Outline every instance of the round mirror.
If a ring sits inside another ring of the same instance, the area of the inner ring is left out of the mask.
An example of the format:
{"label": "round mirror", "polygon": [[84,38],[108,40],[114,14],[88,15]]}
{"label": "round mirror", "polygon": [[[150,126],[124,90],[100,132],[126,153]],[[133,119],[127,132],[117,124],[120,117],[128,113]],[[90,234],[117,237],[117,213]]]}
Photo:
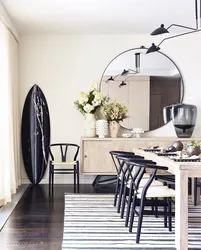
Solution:
{"label": "round mirror", "polygon": [[160,52],[157,52],[146,54],[147,49],[143,47],[135,49],[131,49],[124,52],[115,57],[108,65],[103,73],[100,83],[100,90],[111,99],[115,99],[128,107],[128,117],[121,124],[124,128],[131,129],[136,128],[141,128],[145,131],[150,131],[159,128],[168,122],[171,118],[169,110],[172,104],[181,103],[183,99],[184,88],[181,74],[178,68],[172,60],[164,54]]}

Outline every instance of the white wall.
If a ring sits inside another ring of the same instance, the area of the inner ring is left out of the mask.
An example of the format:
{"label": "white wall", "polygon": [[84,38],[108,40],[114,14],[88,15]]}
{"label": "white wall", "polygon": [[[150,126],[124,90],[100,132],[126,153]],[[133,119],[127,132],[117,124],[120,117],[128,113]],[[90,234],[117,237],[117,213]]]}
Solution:
{"label": "white wall", "polygon": [[[108,63],[117,55],[125,50],[143,45],[147,47],[153,42],[160,39],[146,35],[99,35],[72,36],[64,35],[53,35],[33,35],[21,36],[20,41],[20,52],[19,56],[20,68],[19,72],[20,82],[20,106],[22,111],[24,100],[29,90],[33,84],[38,84],[43,91],[47,99],[50,111],[51,125],[51,142],[70,142],[79,143],[83,132],[84,119],[74,107],[73,103],[78,97],[80,91],[87,91],[93,81],[100,81],[103,72]],[[178,66],[183,76],[185,87],[184,103],[195,104],[198,108],[198,114],[196,126],[193,136],[201,136],[201,76],[200,72],[201,64],[201,51],[200,47],[201,41],[201,34],[197,33],[164,42],[161,47],[161,51],[168,55]],[[172,124],[170,123],[160,129],[147,133],[146,136],[176,136]],[[26,183],[27,179],[22,164],[22,181]],[[91,182],[93,178],[84,177],[81,181]],[[42,182],[47,182],[47,174]]]}

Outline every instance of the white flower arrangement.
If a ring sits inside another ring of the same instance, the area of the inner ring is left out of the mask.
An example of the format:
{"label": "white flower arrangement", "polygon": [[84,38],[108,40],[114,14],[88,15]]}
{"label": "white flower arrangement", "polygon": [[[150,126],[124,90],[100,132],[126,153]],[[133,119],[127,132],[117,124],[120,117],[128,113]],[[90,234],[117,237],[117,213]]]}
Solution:
{"label": "white flower arrangement", "polygon": [[84,115],[87,113],[89,113],[94,114],[98,108],[102,106],[105,102],[107,98],[103,94],[103,93],[98,91],[97,88],[97,83],[94,83],[91,87],[89,91],[85,93],[86,92],[81,92],[78,100],[74,102],[75,105],[78,110]]}
{"label": "white flower arrangement", "polygon": [[131,132],[137,136],[135,137],[140,137],[140,134],[144,133],[144,130],[141,128],[133,128]]}

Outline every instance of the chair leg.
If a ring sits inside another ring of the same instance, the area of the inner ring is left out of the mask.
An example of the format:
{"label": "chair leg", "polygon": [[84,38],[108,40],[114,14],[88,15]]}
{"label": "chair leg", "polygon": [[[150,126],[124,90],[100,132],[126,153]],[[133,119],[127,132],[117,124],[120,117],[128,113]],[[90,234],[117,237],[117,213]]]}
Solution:
{"label": "chair leg", "polygon": [[168,215],[169,213],[168,218],[168,223],[169,231],[172,231],[172,215],[171,212],[172,214],[172,210],[171,201],[172,201],[171,198],[168,198]]}
{"label": "chair leg", "polygon": [[52,170],[52,167],[50,162],[49,169],[49,191],[51,187],[51,176],[52,172],[51,174]]}
{"label": "chair leg", "polygon": [[123,192],[124,184],[123,178],[122,177],[121,183],[119,195],[118,205],[117,208],[117,213],[120,213],[121,205],[122,196]]}
{"label": "chair leg", "polygon": [[120,183],[119,176],[117,176],[117,178],[115,190],[114,202],[114,206],[116,207],[118,194],[119,190]]}
{"label": "chair leg", "polygon": [[167,198],[164,198],[164,227],[167,228]]}
{"label": "chair leg", "polygon": [[76,166],[77,180],[77,193],[79,193],[79,163],[78,161]]}
{"label": "chair leg", "polygon": [[197,178],[194,178],[194,195],[193,193],[194,197],[194,206],[197,206]]}
{"label": "chair leg", "polygon": [[135,194],[133,197],[133,200],[132,205],[130,218],[129,229],[130,234],[132,231],[134,219],[135,211],[136,204],[136,200],[137,198]]}
{"label": "chair leg", "polygon": [[141,201],[139,213],[138,223],[137,232],[136,239],[136,243],[139,243],[140,239],[141,230],[143,218],[144,206],[144,199],[141,200]]}
{"label": "chair leg", "polygon": [[[158,218],[158,206],[156,204],[155,209],[155,217]],[[156,203],[158,199],[159,198],[155,198]]]}
{"label": "chair leg", "polygon": [[123,193],[122,205],[121,210],[121,218],[125,217],[124,216],[125,207],[126,203],[126,195],[127,187],[125,183]]}
{"label": "chair leg", "polygon": [[76,165],[74,165],[74,170],[73,174],[74,178],[74,193],[76,193]]}
{"label": "chair leg", "polygon": [[52,164],[52,169],[51,173],[52,177],[52,190],[54,186],[54,166]]}
{"label": "chair leg", "polygon": [[128,227],[129,218],[130,214],[131,201],[132,201],[133,190],[131,187],[130,190],[128,198],[127,210],[126,214],[125,227]]}

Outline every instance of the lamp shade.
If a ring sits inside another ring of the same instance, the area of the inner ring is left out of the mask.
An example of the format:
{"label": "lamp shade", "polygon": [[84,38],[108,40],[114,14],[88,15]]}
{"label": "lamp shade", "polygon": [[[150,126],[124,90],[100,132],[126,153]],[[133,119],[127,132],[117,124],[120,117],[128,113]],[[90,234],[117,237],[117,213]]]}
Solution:
{"label": "lamp shade", "polygon": [[170,33],[169,32],[165,27],[164,29],[164,24],[161,24],[161,26],[153,31],[151,34],[152,35],[158,35],[166,33]]}
{"label": "lamp shade", "polygon": [[112,76],[106,80],[106,82],[113,81],[114,81],[114,78]]}
{"label": "lamp shade", "polygon": [[125,68],[121,74],[123,76],[124,76],[128,75],[129,71],[130,70],[125,70]]}
{"label": "lamp shade", "polygon": [[119,86],[120,87],[126,86],[127,85],[123,80]]}
{"label": "lamp shade", "polygon": [[146,54],[158,51],[159,49],[160,51],[160,47],[155,45],[153,42],[152,45],[147,51]]}

